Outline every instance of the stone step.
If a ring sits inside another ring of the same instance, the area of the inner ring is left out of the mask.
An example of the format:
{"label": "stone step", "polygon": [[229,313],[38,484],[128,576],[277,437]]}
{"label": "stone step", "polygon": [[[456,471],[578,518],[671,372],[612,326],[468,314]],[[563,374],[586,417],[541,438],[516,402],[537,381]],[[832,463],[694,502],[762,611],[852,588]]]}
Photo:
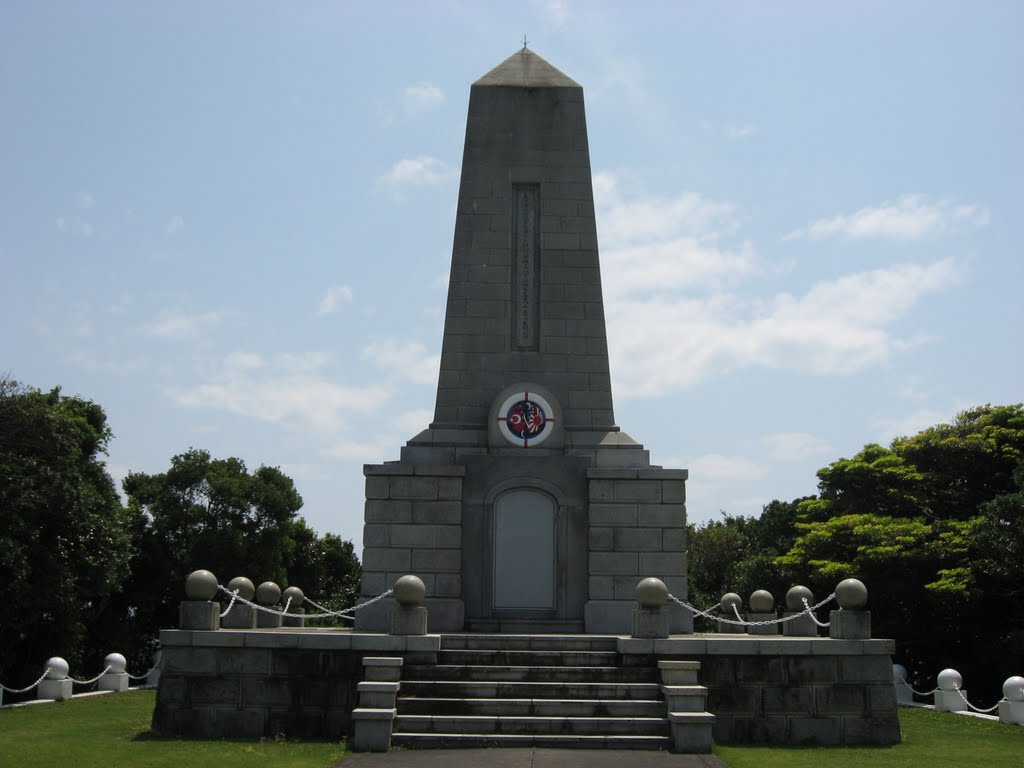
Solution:
{"label": "stone step", "polygon": [[618,638],[614,636],[586,635],[486,634],[441,634],[441,650],[527,650],[550,651],[591,651],[616,652]]}
{"label": "stone step", "polygon": [[630,700],[657,700],[660,695],[660,685],[656,683],[616,682],[575,682],[569,683],[545,681],[495,681],[435,680],[426,679],[422,680],[404,680],[401,685],[401,696],[421,698],[498,698],[521,699],[564,699],[568,698]]}
{"label": "stone step", "polygon": [[702,712],[706,709],[707,688],[699,685],[671,686],[661,685],[661,691],[669,711],[678,712]]}
{"label": "stone step", "polygon": [[629,668],[611,666],[573,667],[556,666],[466,665],[438,665],[409,665],[403,668],[401,681],[436,680],[458,680],[514,682],[520,681],[555,682],[614,682],[623,683],[634,682],[643,683],[657,681],[657,674],[652,670],[643,667]]}
{"label": "stone step", "polygon": [[573,699],[453,698],[421,698],[400,696],[397,701],[398,713],[404,715],[448,715],[566,717],[633,717],[664,718],[666,711],[665,702],[658,700]]}
{"label": "stone step", "polygon": [[394,731],[402,733],[443,733],[535,735],[622,735],[669,736],[669,727],[667,719],[663,717],[636,718],[632,717],[545,717],[523,716],[486,716],[408,715],[398,714],[394,722]]}
{"label": "stone step", "polygon": [[442,650],[438,655],[438,663],[445,665],[534,666],[617,666],[620,657],[615,651],[579,651],[515,650],[473,649],[475,650]]}
{"label": "stone step", "polygon": [[391,745],[411,749],[495,748],[537,747],[542,748],[639,750],[668,750],[672,745],[671,738],[660,736],[611,735],[543,735],[408,733],[397,732],[393,734]]}

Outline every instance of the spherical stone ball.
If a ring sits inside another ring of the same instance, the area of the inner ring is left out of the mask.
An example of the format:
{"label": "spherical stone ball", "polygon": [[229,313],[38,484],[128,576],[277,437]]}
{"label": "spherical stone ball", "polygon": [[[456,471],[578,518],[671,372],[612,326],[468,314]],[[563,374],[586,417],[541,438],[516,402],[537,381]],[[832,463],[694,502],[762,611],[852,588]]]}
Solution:
{"label": "spherical stone ball", "polygon": [[1007,679],[1004,683],[1002,687],[1003,694],[1007,701],[1017,702],[1024,701],[1024,677],[1018,676],[1014,676]]}
{"label": "spherical stone ball", "polygon": [[255,587],[250,579],[240,576],[232,579],[227,586],[229,591],[234,592],[236,589],[238,592],[238,596],[244,600],[252,601],[255,594]]}
{"label": "spherical stone ball", "polygon": [[797,585],[789,589],[786,595],[786,602],[787,608],[791,611],[802,611],[806,609],[803,601],[806,600],[809,605],[813,603],[813,594],[809,588],[801,585]]}
{"label": "spherical stone ball", "polygon": [[127,663],[125,658],[122,654],[114,652],[107,655],[104,660],[104,668],[109,667],[109,673],[119,674],[124,673],[126,668]]}
{"label": "spherical stone ball", "polygon": [[944,691],[951,691],[962,687],[962,676],[954,669],[948,668],[941,671],[938,675],[937,679],[938,687]]}
{"label": "spherical stone ball", "polygon": [[262,582],[257,588],[255,593],[257,603],[264,606],[273,606],[280,602],[282,592],[279,586],[275,583],[271,581]]}
{"label": "spherical stone ball", "polygon": [[722,597],[719,604],[719,608],[722,613],[731,617],[733,613],[734,606],[737,612],[742,608],[742,600],[738,594],[734,593],[725,593]]}
{"label": "spherical stone ball", "polygon": [[774,607],[774,597],[768,590],[757,590],[750,595],[749,604],[752,611],[758,613],[767,613],[772,611]]}
{"label": "spherical stone ball", "polygon": [[48,669],[46,674],[46,678],[52,680],[62,680],[67,677],[69,670],[69,666],[66,660],[60,657],[52,657],[46,661],[45,665]]}
{"label": "spherical stone ball", "polygon": [[292,586],[285,589],[283,593],[283,600],[286,602],[290,600],[289,608],[297,608],[302,606],[304,599],[304,593],[300,588]]}
{"label": "spherical stone ball", "polygon": [[188,599],[194,601],[209,601],[217,594],[218,588],[218,582],[216,576],[207,570],[200,569],[192,572],[186,579],[185,589]]}
{"label": "spherical stone ball", "polygon": [[635,592],[637,600],[643,608],[652,609],[656,609],[666,605],[669,592],[667,587],[663,581],[654,577],[649,577],[641,580],[637,585]]}
{"label": "spherical stone ball", "polygon": [[903,665],[897,664],[892,664],[893,676],[895,682],[909,682],[908,671]]}
{"label": "spherical stone ball", "polygon": [[836,588],[836,599],[841,609],[854,610],[861,609],[867,604],[868,594],[866,587],[860,580],[853,578],[849,578],[840,582]]}
{"label": "spherical stone ball", "polygon": [[418,576],[411,575],[405,575],[397,579],[393,587],[393,596],[400,605],[410,607],[419,605],[423,602],[426,592],[426,588],[424,583]]}

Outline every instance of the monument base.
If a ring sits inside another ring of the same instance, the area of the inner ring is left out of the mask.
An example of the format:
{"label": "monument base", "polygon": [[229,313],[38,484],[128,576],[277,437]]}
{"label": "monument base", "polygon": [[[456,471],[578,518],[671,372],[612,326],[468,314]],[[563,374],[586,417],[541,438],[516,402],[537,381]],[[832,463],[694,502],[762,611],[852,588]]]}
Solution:
{"label": "monument base", "polygon": [[[630,635],[633,630],[633,614],[637,605],[635,600],[591,600],[586,603],[584,611],[585,633],[590,634],[615,634]],[[669,634],[693,634],[693,615],[675,603],[666,606]]]}

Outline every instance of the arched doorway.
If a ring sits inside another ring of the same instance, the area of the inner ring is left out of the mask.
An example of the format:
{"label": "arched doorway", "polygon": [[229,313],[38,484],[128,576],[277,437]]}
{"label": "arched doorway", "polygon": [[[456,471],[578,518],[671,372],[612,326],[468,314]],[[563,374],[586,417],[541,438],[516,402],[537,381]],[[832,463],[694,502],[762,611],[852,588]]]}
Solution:
{"label": "arched doorway", "polygon": [[497,611],[554,611],[556,607],[557,507],[555,500],[547,494],[530,488],[518,488],[503,493],[495,500],[494,509],[493,608]]}

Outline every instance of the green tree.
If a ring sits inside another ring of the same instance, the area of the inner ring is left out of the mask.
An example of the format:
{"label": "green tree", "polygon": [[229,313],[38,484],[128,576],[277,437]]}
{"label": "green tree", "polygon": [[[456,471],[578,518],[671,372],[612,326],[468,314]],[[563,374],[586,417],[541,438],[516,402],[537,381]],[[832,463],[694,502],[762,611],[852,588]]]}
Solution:
{"label": "green tree", "polygon": [[94,669],[107,651],[96,629],[111,614],[111,601],[128,572],[131,542],[128,521],[102,458],[112,435],[102,408],[89,400],[62,395],[58,387],[45,393],[3,378],[0,382],[0,582],[5,586],[7,622],[0,647],[0,680],[12,685],[37,677],[43,661],[54,654],[65,657],[74,671]]}

